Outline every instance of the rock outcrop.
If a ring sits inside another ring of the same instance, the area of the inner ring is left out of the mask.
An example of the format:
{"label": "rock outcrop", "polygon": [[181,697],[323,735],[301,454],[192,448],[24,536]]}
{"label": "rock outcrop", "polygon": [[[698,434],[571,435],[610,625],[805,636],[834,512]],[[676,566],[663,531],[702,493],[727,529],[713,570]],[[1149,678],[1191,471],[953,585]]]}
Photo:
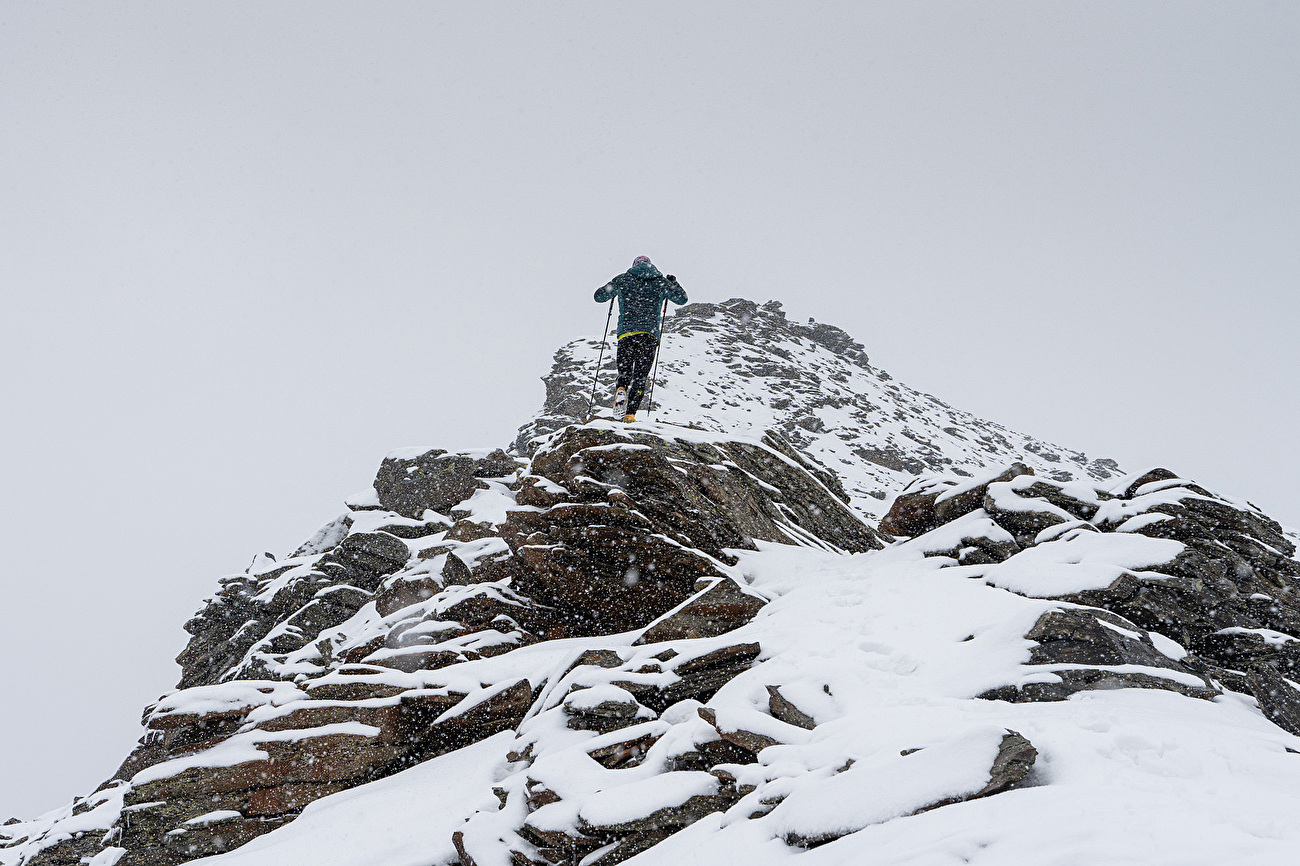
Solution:
{"label": "rock outcrop", "polygon": [[[704,700],[754,661],[758,645],[715,648],[714,643],[752,619],[767,601],[735,582],[734,553],[771,541],[853,553],[881,548],[885,540],[853,511],[836,476],[773,435],[755,441],[672,427],[629,427],[599,422],[559,429],[536,447],[530,461],[493,453],[407,450],[384,459],[371,494],[352,499],[353,509],[325,528],[286,561],[260,556],[245,574],[222,580],[220,591],[186,627],[194,637],[181,655],[181,688],[145,711],[145,738],[103,790],[113,791],[119,814],[102,831],[53,843],[23,862],[37,865],[73,863],[111,847],[122,848],[121,866],[174,864],[234,848],[291,820],[311,801],[397,772],[519,725],[528,714],[555,709],[575,728],[611,732],[644,722],[676,703]],[[573,669],[609,671],[604,689],[571,696],[541,674],[535,681],[492,666],[490,660],[530,645],[623,634],[609,649],[584,651]],[[657,822],[653,834],[682,825],[679,815]],[[617,828],[591,828],[591,840],[609,837]],[[575,852],[590,843],[577,838],[560,846]],[[706,647],[693,657],[682,652],[690,644]]]}
{"label": "rock outcrop", "polygon": [[[1159,468],[1120,478],[1116,466],[1016,434],[893,382],[842,330],[788,322],[777,305],[735,301],[687,306],[667,326],[660,419],[691,414],[691,424],[572,422],[585,413],[592,347],[579,341],[558,352],[543,412],[523,428],[511,452],[404,449],[384,459],[372,486],[286,559],[264,554],[221,586],[189,624],[178,689],[145,710],[141,744],[99,790],[44,820],[0,825],[2,866],[168,866],[227,852],[272,831],[275,845],[317,816],[304,808],[342,803],[435,768],[482,768],[479,800],[444,803],[440,850],[413,859],[464,866],[611,866],[661,845],[662,860],[749,861],[827,846],[809,857],[861,863],[890,832],[930,840],[960,833],[936,817],[958,813],[978,830],[953,859],[983,848],[985,818],[1005,814],[1072,821],[1081,787],[1036,800],[1033,791],[1055,784],[1051,769],[1149,747],[1130,731],[1080,753],[1074,709],[1091,737],[1106,731],[1105,701],[1158,720],[1193,715],[1232,733],[1249,729],[1271,769],[1300,734],[1300,563],[1289,535],[1260,511]],[[1247,804],[1252,845],[1264,822],[1262,798]],[[1278,770],[1278,791],[1300,785],[1300,764]],[[1201,770],[1195,758],[1174,761],[1170,778]],[[1115,862],[1114,851],[1062,861]],[[891,504],[878,530],[863,519]],[[1116,772],[1155,758],[1113,763]]]}
{"label": "rock outcrop", "polygon": [[[678,308],[665,321],[659,380],[649,418],[721,432],[745,433],[756,438],[770,429],[841,476],[853,505],[874,520],[882,516],[889,497],[920,473],[940,472],[972,477],[1016,459],[1054,480],[1088,479],[1103,482],[1121,475],[1114,460],[1088,458],[1084,454],[1033,438],[955,408],[934,397],[911,388],[871,364],[863,346],[835,325],[789,320],[776,300],[761,305],[741,298],[717,304],[697,303]],[[539,437],[587,417],[600,341],[581,338],[558,350],[551,372],[543,379],[547,393],[541,412],[521,428],[514,447],[518,454],[530,453]],[[615,374],[612,355],[607,350],[597,389],[596,413],[606,412]]]}
{"label": "rock outcrop", "polygon": [[[1229,501],[1163,468],[1134,474],[1108,487],[1040,478],[1019,462],[981,480],[939,475],[921,478],[898,496],[883,524],[900,533],[913,530],[928,555],[948,558],[976,577],[1021,594],[1064,601],[1071,606],[1045,613],[1025,636],[1036,644],[1026,668],[1054,674],[1047,680],[1028,675],[1025,682],[990,690],[983,697],[1012,701],[1061,700],[1081,690],[1136,687],[1166,689],[1193,697],[1212,698],[1225,688],[1252,695],[1269,718],[1290,732],[1300,734],[1299,691],[1286,684],[1300,658],[1300,564],[1294,558],[1295,548],[1278,524],[1247,503]],[[1078,564],[1093,566],[1092,577],[1080,578]]]}

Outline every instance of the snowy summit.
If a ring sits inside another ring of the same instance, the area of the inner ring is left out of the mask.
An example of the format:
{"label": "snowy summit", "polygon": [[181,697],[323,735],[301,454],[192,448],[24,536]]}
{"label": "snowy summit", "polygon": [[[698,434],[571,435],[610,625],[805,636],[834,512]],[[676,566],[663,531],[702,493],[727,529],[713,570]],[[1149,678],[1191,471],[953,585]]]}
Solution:
{"label": "snowy summit", "polygon": [[[0,866],[284,866],[608,866],[612,864],[763,864],[1288,863],[1300,852],[1300,684],[1300,598],[1294,537],[1254,507],[1160,468],[1134,472],[981,420],[904,385],[870,364],[862,346],[833,325],[789,322],[777,302],[686,305],[664,323],[662,368],[639,422],[590,417],[588,402],[600,341],[578,339],[558,351],[542,408],[507,450],[400,449],[384,458],[372,486],[297,550],[227,577],[190,623],[178,688],[146,709],[141,744],[99,790],[49,814],[0,826]],[[602,369],[595,415],[608,414],[614,370]]]}

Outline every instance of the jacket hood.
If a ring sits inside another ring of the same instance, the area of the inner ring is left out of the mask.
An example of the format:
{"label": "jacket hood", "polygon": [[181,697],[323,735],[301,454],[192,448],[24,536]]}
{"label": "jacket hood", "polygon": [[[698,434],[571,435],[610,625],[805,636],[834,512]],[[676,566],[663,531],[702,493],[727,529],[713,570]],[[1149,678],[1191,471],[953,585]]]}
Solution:
{"label": "jacket hood", "polygon": [[626,272],[632,276],[642,278],[652,278],[662,276],[661,272],[651,263],[647,261],[635,264]]}

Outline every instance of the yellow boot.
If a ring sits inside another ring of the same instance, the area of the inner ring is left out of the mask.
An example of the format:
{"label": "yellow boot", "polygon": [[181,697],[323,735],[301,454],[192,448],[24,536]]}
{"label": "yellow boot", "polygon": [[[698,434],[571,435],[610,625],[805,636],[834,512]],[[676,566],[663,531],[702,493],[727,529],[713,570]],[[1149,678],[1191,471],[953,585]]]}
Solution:
{"label": "yellow boot", "polygon": [[630,423],[635,422],[635,414],[625,414],[622,419],[624,423]]}

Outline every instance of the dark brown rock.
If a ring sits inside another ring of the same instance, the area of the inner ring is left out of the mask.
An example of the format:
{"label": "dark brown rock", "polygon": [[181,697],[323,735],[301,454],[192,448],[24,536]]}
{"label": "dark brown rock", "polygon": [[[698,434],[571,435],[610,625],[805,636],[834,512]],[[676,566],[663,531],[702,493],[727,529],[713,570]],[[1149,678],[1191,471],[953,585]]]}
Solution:
{"label": "dark brown rock", "polygon": [[823,541],[854,552],[879,548],[883,541],[841,502],[832,490],[799,463],[772,448],[744,442],[705,443],[674,440],[635,431],[626,434],[603,427],[569,427],[533,458],[532,471],[570,490],[583,488],[587,498],[603,498],[616,489],[627,496],[641,513],[713,556],[726,547],[752,548],[752,538],[789,543],[792,536],[779,525],[790,522]]}
{"label": "dark brown rock", "polygon": [[1021,497],[1010,488],[1009,484],[1003,483],[1000,489],[991,485],[984,498],[983,506],[993,521],[1013,535],[1021,546],[1031,546],[1039,533],[1048,528],[1069,522],[1070,518],[1057,513],[1051,505],[1044,500],[1036,500]]}
{"label": "dark brown rock", "polygon": [[699,707],[696,712],[702,719],[713,727],[724,740],[748,752],[756,754],[766,747],[780,744],[781,741],[765,734],[740,728],[734,728],[720,725],[717,720],[716,711],[707,707]]}
{"label": "dark brown rock", "polygon": [[[1204,678],[1203,673],[1174,660],[1156,650],[1149,637],[1131,622],[1103,610],[1062,609],[1045,612],[1025,636],[1037,642],[1027,665],[1078,665],[1051,671],[1059,681],[1000,687],[983,692],[979,698],[1015,702],[1064,700],[1079,691],[1121,688],[1149,688],[1166,690],[1202,699],[1211,699],[1220,693]],[[1151,674],[1140,672],[1119,672],[1106,669],[1129,665],[1142,666],[1153,670]],[[1159,669],[1168,670],[1181,676],[1160,676]],[[1191,676],[1201,679],[1199,686],[1185,682]]]}
{"label": "dark brown rock", "polygon": [[569,495],[567,491],[557,492],[550,489],[555,486],[550,480],[533,475],[524,475],[521,479],[515,498],[518,505],[545,508],[567,501]]}
{"label": "dark brown rock", "polygon": [[979,484],[959,484],[955,478],[930,478],[912,482],[898,497],[880,523],[881,531],[887,534],[915,537],[983,507],[989,484],[1009,481],[1022,475],[1034,475],[1032,468],[1017,461],[998,474]]}
{"label": "dark brown rock", "polygon": [[630,630],[651,621],[690,598],[699,578],[723,576],[714,563],[706,556],[666,540],[659,534],[627,531],[606,525],[568,530],[554,529],[543,539],[517,548],[515,553],[526,570],[517,581],[522,592],[569,613],[575,628],[581,622],[582,633],[593,634]]}
{"label": "dark brown rock", "polygon": [[409,606],[428,600],[441,591],[443,587],[438,580],[427,574],[423,574],[413,578],[398,577],[391,580],[375,593],[374,599],[377,612],[382,616],[387,616]]}
{"label": "dark brown rock", "polygon": [[[1043,479],[1018,489],[1018,493],[1022,498],[1040,499],[1063,510],[1076,519],[1083,520],[1091,520],[1099,510],[1098,503],[1077,498],[1064,491],[1062,483]],[[1095,491],[1096,497],[1100,502],[1114,497],[1101,491]]]}
{"label": "dark brown rock", "polygon": [[467,518],[463,518],[456,521],[446,535],[446,539],[453,541],[468,542],[495,535],[495,529],[490,523],[476,522]]}
{"label": "dark brown rock", "polygon": [[128,796],[128,805],[171,799],[185,794],[238,792],[296,782],[337,782],[368,776],[371,771],[388,763],[400,754],[399,748],[379,742],[376,738],[357,734],[328,734],[323,736],[308,736],[296,741],[270,741],[258,746],[269,755],[266,759],[251,761],[227,767],[194,767],[173,776],[137,786]]}
{"label": "dark brown rock", "polygon": [[429,724],[413,733],[414,747],[402,760],[402,766],[408,766],[484,739],[502,731],[516,727],[527,712],[533,700],[532,688],[528,680],[522,678],[509,687],[459,713],[454,710],[448,718],[438,721],[438,716],[429,719]]}
{"label": "dark brown rock", "polygon": [[944,556],[956,559],[960,565],[977,565],[1003,562],[1022,550],[1021,546],[1011,539],[990,537],[986,535],[972,535],[963,537],[952,547],[944,549],[935,548],[927,549],[925,553],[926,557]]}
{"label": "dark brown rock", "polygon": [[661,704],[646,703],[654,709],[662,709],[680,700],[691,698],[704,702],[711,698],[720,688],[736,676],[751,667],[761,651],[759,643],[745,643],[729,646],[683,662],[677,665],[674,671],[681,679],[663,688],[657,699]]}
{"label": "dark brown rock", "polygon": [[617,838],[647,831],[677,829],[688,825],[713,812],[727,808],[736,798],[719,793],[710,795],[695,795],[676,805],[660,808],[640,818],[630,821],[600,825],[591,824],[579,816],[578,828],[584,834],[601,838]]}
{"label": "dark brown rock", "polygon": [[1081,691],[1097,690],[1101,691],[1126,688],[1139,688],[1164,690],[1203,700],[1213,700],[1220,693],[1209,685],[1194,686],[1165,677],[1138,673],[1125,673],[1092,668],[1079,668],[1053,671],[1060,681],[1053,683],[1036,682],[1019,686],[1004,686],[989,690],[976,696],[981,699],[1006,701],[1013,703],[1062,701]]}
{"label": "dark brown rock", "polygon": [[1300,735],[1300,692],[1293,686],[1270,664],[1259,664],[1252,667],[1246,678],[1248,687],[1256,699],[1262,712],[1275,724],[1292,734]]}
{"label": "dark brown rock", "polygon": [[410,558],[410,550],[403,540],[384,532],[352,533],[336,548],[322,559],[321,566],[324,570],[334,566],[341,570],[340,579],[351,579],[353,583],[366,589],[374,589],[382,576],[392,573],[403,567]]}
{"label": "dark brown rock", "polygon": [[[101,833],[90,833],[86,834],[76,834],[72,838],[61,841],[44,849],[29,859],[25,860],[23,866],[80,866],[85,863],[105,847]],[[168,866],[165,862],[159,866]]]}
{"label": "dark brown rock", "polygon": [[1001,740],[998,753],[990,769],[990,779],[983,788],[971,794],[946,799],[917,810],[914,815],[947,805],[993,795],[1020,786],[1028,777],[1036,761],[1038,753],[1031,743],[1017,732],[1008,730]]}
{"label": "dark brown rock", "polygon": [[1273,640],[1268,640],[1260,634],[1251,632],[1234,632],[1226,631],[1214,632],[1199,637],[1189,648],[1200,657],[1226,667],[1245,670],[1264,664],[1270,665],[1285,675],[1296,678],[1296,672],[1300,670],[1300,640],[1287,640],[1283,637]]}
{"label": "dark brown rock", "polygon": [[382,507],[412,519],[421,519],[426,508],[438,513],[446,513],[456,504],[469,497],[479,486],[475,473],[475,461],[468,456],[449,454],[441,450],[435,449],[413,458],[386,458],[381,464],[374,486]]}
{"label": "dark brown rock", "polygon": [[1155,468],[1143,474],[1126,487],[1124,491],[1119,494],[1122,499],[1132,499],[1136,493],[1138,489],[1152,482],[1168,480],[1176,480],[1179,476],[1167,469],[1161,468]]}
{"label": "dark brown rock", "polygon": [[633,644],[642,645],[671,640],[711,637],[729,632],[750,622],[766,603],[762,598],[744,591],[730,579],[719,579],[699,592],[682,607],[654,623]]}
{"label": "dark brown rock", "polygon": [[590,666],[611,669],[622,667],[624,660],[616,651],[605,649],[590,649],[583,651],[565,672],[565,676],[577,668],[583,666]]}
{"label": "dark brown rock", "polygon": [[[1104,611],[1067,609],[1048,611],[1042,615],[1025,637],[1038,642],[1031,654],[1029,665],[1050,664],[1123,665],[1129,664],[1166,668],[1190,673],[1176,662],[1159,652],[1136,626]],[[1129,632],[1139,637],[1132,637],[1121,632]]]}
{"label": "dark brown rock", "polygon": [[588,752],[591,757],[608,769],[617,769],[639,765],[651,746],[660,738],[649,734],[645,734],[622,742],[601,747]]}
{"label": "dark brown rock", "polygon": [[940,493],[935,502],[934,509],[935,519],[938,525],[943,525],[983,507],[989,486],[994,483],[1008,482],[1017,477],[1034,474],[1034,470],[1023,463],[1017,461],[992,478],[982,483],[956,493],[949,490]]}
{"label": "dark brown rock", "polygon": [[[198,827],[183,827],[181,833],[163,835],[162,840],[162,850],[149,852],[133,851],[118,861],[118,866],[130,866],[134,863],[143,866],[162,866],[166,863],[180,863],[199,857],[216,855],[230,851],[287,822],[287,819],[269,819],[260,817],[249,820],[234,820]],[[141,858],[133,860],[131,855]]]}
{"label": "dark brown rock", "polygon": [[880,531],[888,535],[913,537],[921,535],[935,528],[939,525],[935,511],[935,503],[942,490],[936,489],[929,489],[910,492],[905,491],[898,496],[880,523]]}
{"label": "dark brown rock", "polygon": [[511,593],[508,589],[490,584],[480,584],[459,597],[458,601],[443,609],[437,614],[440,619],[454,621],[469,625],[484,625],[490,623],[499,616],[514,617],[522,615],[527,609],[527,599]]}
{"label": "dark brown rock", "polygon": [[296,813],[309,803],[328,795],[347,789],[347,784],[327,783],[303,784],[299,783],[255,790],[249,793],[244,814],[250,817],[272,816]]}
{"label": "dark brown rock", "polygon": [[433,670],[466,661],[468,657],[464,651],[452,651],[433,648],[414,647],[396,652],[389,650],[379,652],[367,657],[366,661],[371,664],[409,673],[421,670]]}
{"label": "dark brown rock", "polygon": [[625,728],[642,720],[646,709],[629,693],[622,699],[611,698],[590,706],[580,701],[583,690],[580,689],[571,694],[564,702],[564,709],[568,716],[567,727],[576,730],[589,730],[604,733]]}
{"label": "dark brown rock", "polygon": [[769,684],[766,688],[769,695],[769,712],[775,718],[788,724],[808,730],[812,730],[816,724],[815,719],[802,711],[782,695],[778,687]]}
{"label": "dark brown rock", "polygon": [[317,704],[313,702],[304,702],[306,706],[300,706],[278,716],[258,722],[257,729],[265,731],[305,730],[326,725],[353,722],[375,726],[380,729],[377,739],[382,743],[392,744],[400,742],[406,733],[401,704],[386,706],[368,706],[356,704]]}
{"label": "dark brown rock", "polygon": [[484,457],[474,460],[472,474],[479,478],[502,478],[512,475],[520,469],[520,464],[502,449],[496,449]]}
{"label": "dark brown rock", "polygon": [[396,522],[377,527],[377,531],[381,531],[400,538],[410,540],[422,538],[445,531],[450,528],[449,524],[438,521],[424,523]]}

